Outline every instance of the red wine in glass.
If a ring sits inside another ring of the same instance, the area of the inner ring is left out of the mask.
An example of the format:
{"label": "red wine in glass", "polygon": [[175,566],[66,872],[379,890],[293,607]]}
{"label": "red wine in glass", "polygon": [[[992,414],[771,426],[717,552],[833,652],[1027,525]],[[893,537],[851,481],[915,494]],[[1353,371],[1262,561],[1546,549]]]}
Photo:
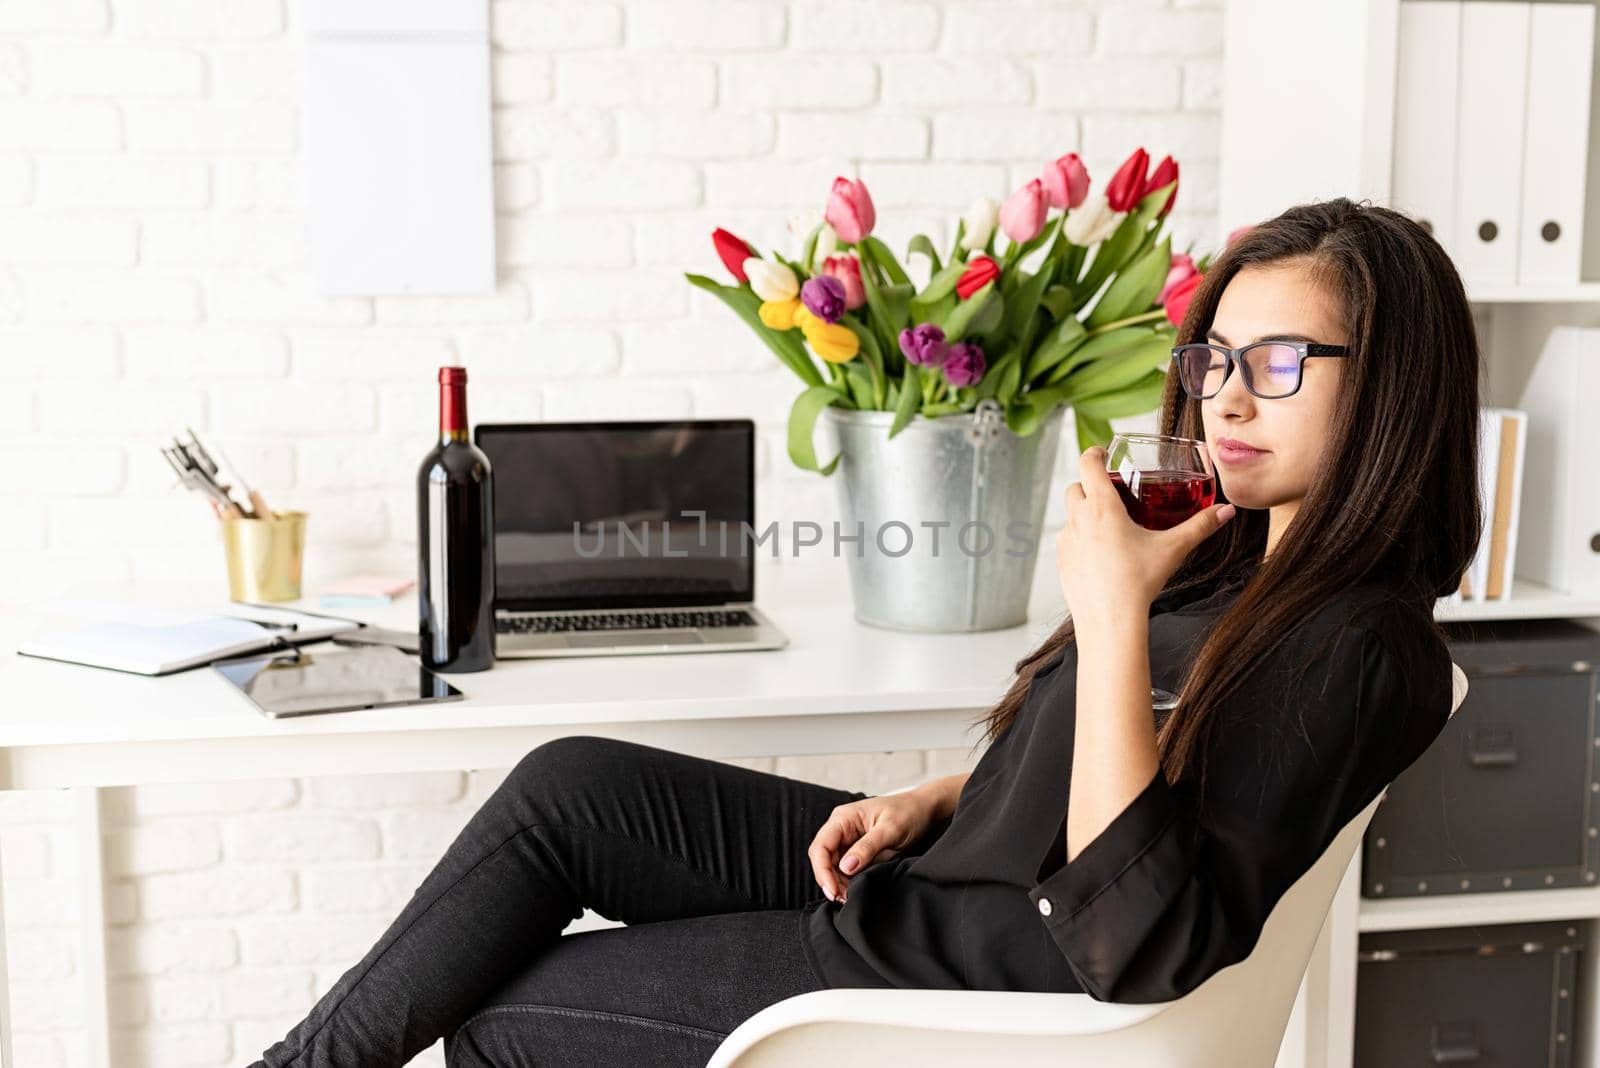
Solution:
{"label": "red wine in glass", "polygon": [[1206,473],[1158,470],[1133,472],[1137,494],[1126,484],[1121,473],[1111,472],[1110,477],[1131,517],[1143,527],[1153,530],[1165,530],[1177,525],[1213,504],[1215,500],[1215,479]]}
{"label": "red wine in glass", "polygon": [[[1205,442],[1171,435],[1115,434],[1106,451],[1106,469],[1131,518],[1147,529],[1162,530],[1175,526],[1215,503],[1216,479]],[[1151,692],[1153,709],[1160,711],[1175,709],[1179,699],[1176,693],[1153,686]]]}

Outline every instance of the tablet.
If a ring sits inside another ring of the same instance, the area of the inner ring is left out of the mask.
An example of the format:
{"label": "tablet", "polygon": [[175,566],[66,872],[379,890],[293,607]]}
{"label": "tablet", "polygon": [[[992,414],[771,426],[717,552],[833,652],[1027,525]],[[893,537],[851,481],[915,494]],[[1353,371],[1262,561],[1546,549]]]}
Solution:
{"label": "tablet", "polygon": [[463,693],[424,667],[414,658],[393,647],[376,645],[355,647],[312,646],[214,663],[213,669],[240,690],[264,715],[273,718],[454,700],[462,699]]}

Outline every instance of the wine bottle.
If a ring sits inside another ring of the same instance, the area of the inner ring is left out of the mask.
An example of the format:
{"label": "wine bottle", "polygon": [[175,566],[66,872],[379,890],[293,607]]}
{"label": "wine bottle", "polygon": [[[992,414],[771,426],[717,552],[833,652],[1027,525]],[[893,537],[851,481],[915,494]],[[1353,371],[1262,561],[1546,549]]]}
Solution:
{"label": "wine bottle", "polygon": [[487,456],[469,441],[466,407],[466,368],[450,366],[439,369],[440,411],[439,441],[425,457],[418,472],[419,648],[423,666],[439,672],[473,672],[493,666],[494,620],[494,567],[492,473]]}

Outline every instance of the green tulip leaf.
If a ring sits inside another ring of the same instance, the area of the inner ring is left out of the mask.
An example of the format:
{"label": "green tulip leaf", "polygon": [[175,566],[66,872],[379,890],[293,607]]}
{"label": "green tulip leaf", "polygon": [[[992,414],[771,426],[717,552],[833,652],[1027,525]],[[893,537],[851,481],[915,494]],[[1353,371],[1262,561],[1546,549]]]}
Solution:
{"label": "green tulip leaf", "polygon": [[962,252],[961,241],[964,235],[964,218],[958,221],[950,252],[947,258],[952,264],[962,259],[961,252]]}
{"label": "green tulip leaf", "polygon": [[922,384],[918,365],[907,363],[894,416],[888,434],[891,439],[901,431],[910,421],[917,411],[922,399]]}
{"label": "green tulip leaf", "polygon": [[1092,447],[1099,446],[1103,447],[1108,445],[1114,433],[1108,420],[1087,415],[1075,409],[1074,414],[1078,446],[1080,453]]}
{"label": "green tulip leaf", "polygon": [[1119,390],[1140,380],[1152,370],[1164,371],[1171,360],[1171,337],[1163,333],[1154,333],[1143,340],[1122,350],[1102,356],[1085,365],[1066,380],[1082,395],[1090,396]]}
{"label": "green tulip leaf", "polygon": [[1107,419],[1138,415],[1150,411],[1159,404],[1166,385],[1166,373],[1152,370],[1137,382],[1118,391],[1080,399],[1075,404],[1075,409],[1089,416]]}
{"label": "green tulip leaf", "polygon": [[972,392],[974,401],[995,395],[1007,367],[1019,360],[1019,353],[1013,343],[1002,352],[999,357],[990,362],[984,375],[974,387],[968,387]]}
{"label": "green tulip leaf", "polygon": [[861,250],[875,262],[885,273],[891,283],[903,285],[910,283],[910,278],[894,256],[892,252],[882,240],[874,236],[866,236],[860,244]]}
{"label": "green tulip leaf", "polygon": [[741,286],[725,286],[703,275],[685,274],[687,280],[698,287],[714,294],[737,313],[785,364],[811,388],[825,384],[797,330],[775,331],[765,325],[759,316],[760,299],[750,290]]}
{"label": "green tulip leaf", "polygon": [[1067,357],[1055,366],[1046,379],[1046,385],[1057,383],[1080,367],[1112,354],[1124,351],[1144,342],[1155,332],[1149,327],[1142,324],[1120,328],[1092,336],[1071,351]]}
{"label": "green tulip leaf", "polygon": [[995,398],[1001,405],[1009,405],[1016,396],[1021,384],[1021,373],[1022,367],[1020,359],[1012,359],[1001,371],[995,393]]}
{"label": "green tulip leaf", "polygon": [[[878,409],[883,408],[886,380],[882,351],[873,330],[869,329],[853,316],[846,313],[840,321],[851,329],[859,336],[861,343],[861,353],[869,371],[871,387],[868,402],[864,404],[858,403],[861,408]],[[847,367],[854,365],[854,360]]]}
{"label": "green tulip leaf", "polygon": [[908,245],[907,252],[907,261],[915,254],[921,253],[930,260],[930,276],[940,272],[942,261],[933,243],[926,235],[918,234],[912,238]]}
{"label": "green tulip leaf", "polygon": [[927,286],[910,300],[913,314],[921,314],[924,318],[920,321],[926,321],[926,316],[930,308],[947,295],[953,293],[960,278],[967,268],[965,263],[956,261],[949,264],[931,277]]}
{"label": "green tulip leaf", "polygon": [[963,337],[968,327],[990,303],[1002,304],[995,280],[991,279],[964,301],[960,301],[950,312],[941,325],[948,341],[954,343]]}
{"label": "green tulip leaf", "polygon": [[1058,284],[1053,284],[1046,287],[1040,298],[1040,303],[1051,315],[1055,320],[1061,320],[1067,317],[1072,309],[1072,292],[1070,287]]}
{"label": "green tulip leaf", "polygon": [[1091,329],[1150,310],[1171,269],[1170,236],[1146,252],[1113,279],[1085,322]]}
{"label": "green tulip leaf", "polygon": [[[845,317],[856,332],[865,336],[874,335],[882,347],[874,345],[880,351],[897,347],[896,335],[898,328],[893,321],[891,308],[885,299],[878,283],[867,270],[862,270],[863,288],[871,321],[870,330],[849,316]],[[878,361],[878,367],[884,366],[881,354]]]}
{"label": "green tulip leaf", "polygon": [[1024,370],[1023,378],[1030,382],[1052,369],[1074,351],[1087,338],[1087,332],[1081,321],[1074,317],[1068,317],[1060,320],[1046,335],[1042,342],[1034,351]]}
{"label": "green tulip leaf", "polygon": [[874,387],[871,375],[861,362],[854,360],[842,365],[846,384],[856,408],[862,410],[872,410],[874,406]]}
{"label": "green tulip leaf", "polygon": [[788,422],[787,437],[788,455],[798,468],[830,476],[841,457],[837,454],[825,467],[818,464],[813,439],[815,424],[823,409],[834,404],[847,408],[852,406],[848,398],[832,385],[819,385],[807,389],[798,396],[792,405]]}
{"label": "green tulip leaf", "polygon": [[1048,262],[1039,271],[1020,286],[1013,299],[1008,302],[1006,327],[1009,335],[1017,339],[1020,348],[1025,351],[1031,347],[1033,334],[1037,331],[1040,318],[1039,309],[1041,297],[1054,278],[1058,266],[1053,262]]}

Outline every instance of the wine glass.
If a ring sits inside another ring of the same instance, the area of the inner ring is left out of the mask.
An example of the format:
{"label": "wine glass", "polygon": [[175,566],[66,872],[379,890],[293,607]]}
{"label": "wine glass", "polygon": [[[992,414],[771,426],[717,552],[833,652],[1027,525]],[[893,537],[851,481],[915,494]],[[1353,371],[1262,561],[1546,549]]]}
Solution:
{"label": "wine glass", "polygon": [[[1114,435],[1107,449],[1106,469],[1131,517],[1146,529],[1161,530],[1175,526],[1215,503],[1216,478],[1204,441],[1165,435],[1122,433]],[[1152,705],[1155,710],[1170,710],[1178,704],[1178,694],[1152,686]]]}

